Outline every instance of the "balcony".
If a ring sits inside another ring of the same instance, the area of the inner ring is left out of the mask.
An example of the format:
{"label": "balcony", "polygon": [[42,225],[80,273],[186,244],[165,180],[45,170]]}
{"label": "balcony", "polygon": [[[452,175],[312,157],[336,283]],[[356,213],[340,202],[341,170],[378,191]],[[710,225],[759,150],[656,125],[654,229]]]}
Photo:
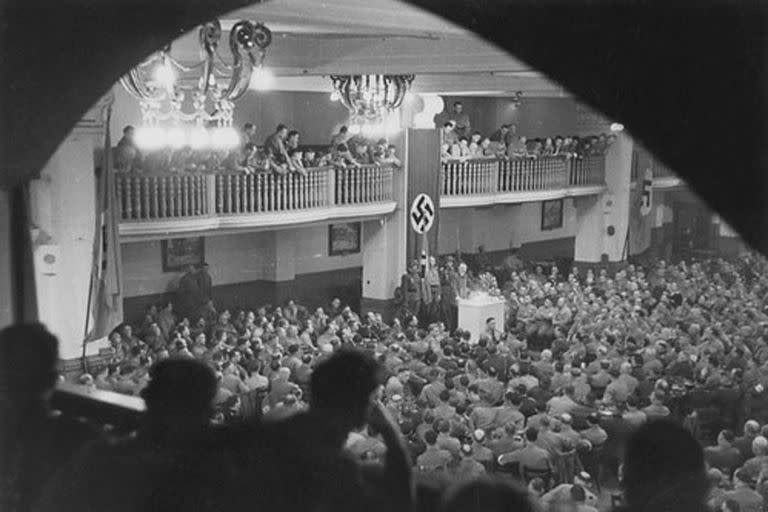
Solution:
{"label": "balcony", "polygon": [[257,174],[251,175],[232,173],[210,174],[124,174],[116,176],[117,198],[120,215],[120,235],[128,237],[163,235],[169,233],[201,232],[212,230],[285,226],[311,222],[384,215],[393,212],[396,206],[393,200],[393,170],[390,166],[371,166],[352,168],[325,168],[309,169],[306,176],[295,174],[281,176],[273,174]]}
{"label": "balcony", "polygon": [[538,201],[585,195],[598,194],[605,190],[605,157],[601,155],[592,155],[581,158],[567,159],[560,157],[545,157],[533,160],[529,159],[514,160],[476,159],[443,162],[441,173],[441,207],[461,207]]}

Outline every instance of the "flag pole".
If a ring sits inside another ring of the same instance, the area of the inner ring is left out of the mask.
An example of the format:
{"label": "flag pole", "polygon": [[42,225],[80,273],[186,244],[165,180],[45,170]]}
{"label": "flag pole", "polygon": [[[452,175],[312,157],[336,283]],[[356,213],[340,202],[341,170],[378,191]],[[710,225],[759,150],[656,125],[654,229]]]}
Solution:
{"label": "flag pole", "polygon": [[[112,109],[111,105],[107,108],[105,122],[104,151],[98,177],[98,190],[97,206],[92,257],[92,267],[89,285],[84,334],[82,345],[81,361],[84,374],[89,372],[87,357],[87,345],[90,341],[90,334],[92,310],[94,299],[94,286],[97,280],[96,272],[102,268],[104,236],[104,209],[106,202],[106,195],[109,191],[105,188],[109,185],[107,177],[109,171],[111,146],[110,126]],[[96,317],[92,320],[96,324]]]}

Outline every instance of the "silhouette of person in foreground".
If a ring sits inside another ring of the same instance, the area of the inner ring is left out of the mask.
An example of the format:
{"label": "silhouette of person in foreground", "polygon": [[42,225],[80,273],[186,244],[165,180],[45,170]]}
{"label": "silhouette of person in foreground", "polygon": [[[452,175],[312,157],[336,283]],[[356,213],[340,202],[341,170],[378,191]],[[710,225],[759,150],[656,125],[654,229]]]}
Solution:
{"label": "silhouette of person in foreground", "polygon": [[58,375],[58,340],[40,324],[10,326],[0,331],[0,511],[24,511],[29,510],[41,487],[60,466],[64,465],[75,451],[87,441],[97,437],[97,431],[76,420],[62,416],[51,410],[49,403]]}
{"label": "silhouette of person in foreground", "polygon": [[87,446],[49,484],[40,501],[38,511],[76,510],[80,512],[109,510],[113,511],[218,510],[229,479],[233,478],[235,469],[228,458],[219,448],[216,435],[209,425],[213,410],[211,405],[217,386],[212,370],[198,361],[183,358],[161,360],[151,368],[149,385],[141,392],[147,408],[142,425],[134,437],[97,443]]}
{"label": "silhouette of person in foreground", "polygon": [[707,512],[706,501],[709,487],[702,448],[693,436],[681,426],[665,420],[654,420],[640,427],[629,439],[626,447],[622,483],[626,505],[618,508],[617,512]]}
{"label": "silhouette of person in foreground", "polygon": [[[397,424],[375,396],[383,380],[382,369],[372,357],[361,351],[342,349],[317,366],[311,377],[309,409],[295,414],[288,419],[264,424],[256,430],[244,429],[242,441],[235,443],[235,451],[247,455],[244,484],[256,481],[258,485],[242,485],[238,505],[247,505],[252,509],[276,511],[293,510],[386,510],[407,511],[412,509],[411,464]],[[379,472],[366,473],[352,455],[342,449],[351,431],[361,428],[366,423],[381,436],[386,448],[385,462]]]}
{"label": "silhouette of person in foreground", "polygon": [[440,512],[533,512],[540,510],[533,503],[527,490],[516,483],[498,478],[484,477],[457,486],[447,492],[441,505]]}

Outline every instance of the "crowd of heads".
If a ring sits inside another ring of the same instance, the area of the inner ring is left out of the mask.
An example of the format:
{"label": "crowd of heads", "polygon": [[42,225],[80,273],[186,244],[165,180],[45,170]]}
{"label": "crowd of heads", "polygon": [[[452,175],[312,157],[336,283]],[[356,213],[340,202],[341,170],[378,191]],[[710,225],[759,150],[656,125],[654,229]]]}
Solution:
{"label": "crowd of heads", "polygon": [[[369,355],[383,370],[379,399],[397,424],[417,472],[457,479],[526,468],[542,472],[541,476],[518,474],[548,504],[559,486],[578,484],[587,497],[594,495],[598,470],[591,456],[612,444],[605,421],[623,424],[627,431],[661,420],[689,421],[696,416],[680,406],[680,397],[698,391],[737,390],[737,402],[746,407],[745,396],[754,404],[748,411],[761,422],[768,422],[768,411],[753,408],[768,387],[768,367],[765,260],[749,254],[734,262],[719,260],[671,264],[661,261],[645,267],[631,265],[611,275],[605,270],[572,269],[562,275],[555,265],[549,272],[506,265],[495,268],[506,303],[505,322],[490,317],[486,331],[477,338],[460,328],[449,332],[440,318],[426,320],[407,310],[387,324],[376,312],[360,315],[337,299],[325,307],[308,309],[291,301],[281,306],[217,310],[210,300],[197,313],[175,318],[172,303],[149,309],[141,325],[124,325],[111,336],[116,358],[93,377],[94,387],[140,395],[152,380],[151,367],[157,360],[196,359],[212,369],[217,385],[207,419],[214,424],[235,424],[262,414],[265,421],[283,421],[307,410],[313,384],[325,386],[323,379],[313,382],[315,371],[341,351],[353,349]],[[362,464],[377,465],[386,460],[388,448],[376,430],[364,425],[350,432],[345,448]],[[648,468],[629,471],[625,454],[624,478],[646,480]],[[326,387],[343,390],[346,377],[334,370]],[[556,500],[574,501],[559,489]],[[332,409],[340,405],[331,400],[323,406]],[[759,469],[748,485],[758,484]],[[348,423],[359,427],[362,416]],[[721,435],[723,444],[734,436]],[[342,392],[338,400],[349,402]]]}
{"label": "crowd of heads", "polygon": [[401,163],[397,155],[396,147],[383,138],[370,140],[358,134],[353,136],[345,125],[336,133],[328,146],[300,146],[300,132],[281,123],[260,145],[256,138],[256,129],[254,123],[245,123],[240,136],[241,142],[239,148],[229,149],[224,148],[199,150],[188,146],[176,148],[170,146],[144,153],[137,146],[134,139],[135,128],[127,125],[123,131],[123,136],[114,149],[115,168],[119,172],[152,173],[180,173],[184,172],[201,173],[235,172],[248,174],[269,173],[284,175],[295,173],[306,175],[308,169],[327,167],[358,167],[362,165],[390,165],[399,167]]}

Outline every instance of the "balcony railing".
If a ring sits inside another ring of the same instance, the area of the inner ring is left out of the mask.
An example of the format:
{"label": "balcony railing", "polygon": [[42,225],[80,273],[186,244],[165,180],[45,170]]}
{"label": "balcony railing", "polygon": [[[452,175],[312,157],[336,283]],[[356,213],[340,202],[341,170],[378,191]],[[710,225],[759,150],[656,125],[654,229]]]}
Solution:
{"label": "balcony railing", "polygon": [[447,196],[486,194],[495,192],[498,188],[499,164],[498,160],[480,159],[462,161],[448,161],[443,163],[442,174],[442,194]]}
{"label": "balcony railing", "polygon": [[306,176],[295,174],[284,175],[264,174],[251,175],[237,174],[224,174],[215,176],[216,186],[216,214],[250,214],[298,210],[312,208],[324,207],[330,205],[328,185],[333,169],[323,169],[309,170]]}
{"label": "balcony railing", "polygon": [[141,222],[237,215],[257,215],[263,213],[288,212],[337,206],[362,205],[391,201],[393,196],[393,169],[388,166],[369,165],[360,167],[307,169],[306,177],[296,173],[287,175],[227,173],[213,174],[121,174],[116,177],[117,197],[122,222]]}
{"label": "balcony railing", "polygon": [[208,190],[210,183],[207,176],[198,174],[124,174],[116,176],[117,197],[123,221],[131,221],[171,219],[197,217],[208,215],[210,208],[208,201]]}
{"label": "balcony railing", "polygon": [[503,160],[491,159],[473,159],[461,161],[447,161],[442,163],[441,188],[443,196],[460,196],[493,194],[499,192],[531,192],[562,189],[572,187],[604,185],[605,172],[605,157],[601,155],[591,155],[581,158],[567,159],[560,157],[547,157],[536,159]]}
{"label": "balcony railing", "polygon": [[336,205],[354,205],[391,200],[393,196],[393,171],[391,167],[384,167],[373,165],[368,165],[357,168],[351,167],[334,169],[335,179],[334,197]]}

